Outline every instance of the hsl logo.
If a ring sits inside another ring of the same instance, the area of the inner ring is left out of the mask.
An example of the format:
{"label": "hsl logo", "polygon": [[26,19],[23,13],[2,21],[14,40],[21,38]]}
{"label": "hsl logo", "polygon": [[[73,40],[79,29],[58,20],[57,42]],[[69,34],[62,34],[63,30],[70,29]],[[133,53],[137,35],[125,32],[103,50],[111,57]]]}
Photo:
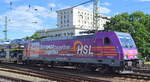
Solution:
{"label": "hsl logo", "polygon": [[91,52],[92,46],[90,45],[83,45],[80,41],[76,41],[74,44],[74,50],[78,51],[77,52],[77,54],[82,55],[90,55],[94,53]]}

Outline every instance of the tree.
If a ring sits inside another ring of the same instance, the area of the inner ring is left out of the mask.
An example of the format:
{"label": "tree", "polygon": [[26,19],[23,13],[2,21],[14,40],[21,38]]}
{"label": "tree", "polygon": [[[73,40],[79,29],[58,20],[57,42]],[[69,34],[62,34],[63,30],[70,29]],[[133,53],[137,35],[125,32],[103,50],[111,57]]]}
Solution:
{"label": "tree", "polygon": [[106,30],[110,30],[124,32],[130,33],[133,38],[134,39],[140,54],[143,54],[141,55],[143,58],[146,57],[148,61],[149,59],[150,61],[150,15],[146,14],[145,14],[142,12],[136,12],[129,14],[127,13],[123,13],[115,16],[110,19],[110,22],[107,22],[105,26]]}
{"label": "tree", "polygon": [[34,33],[32,36],[28,37],[28,36],[24,38],[27,40],[31,40],[40,39],[41,37],[39,33]]}
{"label": "tree", "polygon": [[30,37],[33,39],[40,39],[40,34],[39,33],[35,33]]}

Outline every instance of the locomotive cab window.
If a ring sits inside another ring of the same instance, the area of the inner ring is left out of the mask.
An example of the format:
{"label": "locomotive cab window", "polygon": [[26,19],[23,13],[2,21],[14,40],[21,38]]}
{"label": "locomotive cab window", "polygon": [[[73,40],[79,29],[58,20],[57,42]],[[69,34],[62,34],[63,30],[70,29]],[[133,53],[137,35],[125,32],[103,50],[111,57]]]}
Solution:
{"label": "locomotive cab window", "polygon": [[105,37],[103,41],[104,41],[104,45],[110,45],[111,43],[111,42],[110,38],[106,37]]}

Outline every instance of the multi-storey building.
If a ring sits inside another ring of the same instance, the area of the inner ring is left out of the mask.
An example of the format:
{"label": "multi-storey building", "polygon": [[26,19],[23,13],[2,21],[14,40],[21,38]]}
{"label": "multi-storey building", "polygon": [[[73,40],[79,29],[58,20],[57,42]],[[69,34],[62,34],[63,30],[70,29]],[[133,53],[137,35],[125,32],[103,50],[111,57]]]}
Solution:
{"label": "multi-storey building", "polygon": [[[93,13],[94,12],[83,9],[77,8],[68,8],[66,9],[58,10],[57,13],[57,28],[55,29],[49,29],[45,31],[45,30],[36,31],[40,33],[41,37],[56,37],[69,36],[73,36],[84,35],[79,32],[90,30],[95,30],[95,28],[93,28]],[[99,18],[99,21],[98,26],[99,26],[98,30],[104,30],[104,29],[103,25],[109,20],[105,19]],[[106,16],[102,16],[101,14],[101,17],[109,18],[111,17]]]}
{"label": "multi-storey building", "polygon": [[[68,9],[64,9],[57,11],[57,22],[58,28],[79,28],[83,29],[81,28],[88,29],[96,29],[94,28],[93,27],[93,13],[94,12],[83,9],[77,8],[66,8]],[[99,24],[98,22],[99,26],[99,30],[104,30],[104,29],[103,25],[109,20],[105,19],[99,18]],[[110,18],[109,16],[105,16],[101,15],[101,17],[106,17]]]}
{"label": "multi-storey building", "polygon": [[58,28],[83,28],[88,29],[92,28],[92,24],[93,26],[92,22],[93,18],[92,13],[86,10],[81,9],[77,8],[67,8],[69,9],[65,9],[57,11],[57,20]]}

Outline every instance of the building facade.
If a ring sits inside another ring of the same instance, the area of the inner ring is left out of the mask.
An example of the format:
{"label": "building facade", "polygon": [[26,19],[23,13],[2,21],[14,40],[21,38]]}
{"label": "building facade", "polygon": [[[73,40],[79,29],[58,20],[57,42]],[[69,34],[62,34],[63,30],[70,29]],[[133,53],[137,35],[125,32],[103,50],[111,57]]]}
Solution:
{"label": "building facade", "polygon": [[[36,31],[41,34],[39,35],[42,37],[50,37],[52,38],[55,37],[53,38],[60,37],[73,36],[86,35],[88,34],[84,34],[80,32],[91,30],[95,30],[95,28],[93,28],[93,12],[91,12],[87,10],[76,8],[68,8],[66,9],[58,10],[57,13],[57,28],[53,29],[42,30]],[[105,19],[99,18],[99,21],[98,26],[99,26],[98,30],[104,30],[104,29],[103,25],[109,20]],[[101,17],[106,17],[110,18],[107,16],[102,16],[101,14]]]}
{"label": "building facade", "polygon": [[55,29],[41,30],[40,30],[36,32],[40,34],[40,37],[44,37],[44,38],[48,37],[55,38],[62,37],[73,36],[86,35],[88,34],[84,34],[81,32],[86,31],[87,31],[87,29],[73,28],[55,28]]}
{"label": "building facade", "polygon": [[[94,12],[83,9],[77,8],[66,8],[68,9],[64,9],[57,11],[57,24],[58,28],[79,28],[88,29],[92,30],[90,29],[96,29],[94,28],[93,27],[93,13]],[[104,30],[104,29],[103,25],[106,24],[107,20],[108,21],[107,19],[99,18],[98,26],[99,26],[98,30]],[[111,18],[108,16],[100,15],[100,17]]]}

